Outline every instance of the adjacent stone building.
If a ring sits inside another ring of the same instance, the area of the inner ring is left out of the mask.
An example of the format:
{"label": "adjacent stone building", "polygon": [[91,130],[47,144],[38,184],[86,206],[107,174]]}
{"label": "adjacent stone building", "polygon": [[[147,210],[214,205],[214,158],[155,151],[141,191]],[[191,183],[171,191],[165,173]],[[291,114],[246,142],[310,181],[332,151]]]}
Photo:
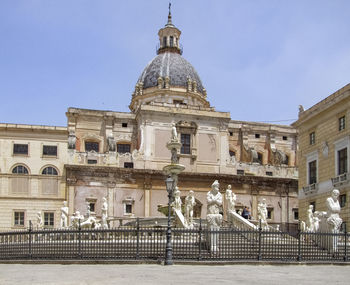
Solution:
{"label": "adjacent stone building", "polygon": [[[51,200],[42,200],[31,209],[24,201],[23,208],[26,212],[24,224],[39,210],[43,211],[48,207],[44,202],[51,204],[57,200],[55,218],[59,215],[60,202],[67,198],[70,214],[77,210],[85,215],[88,203],[92,212],[99,218],[101,214],[102,197],[107,197],[110,221],[112,225],[118,225],[120,219],[139,217],[160,217],[165,215],[158,211],[158,206],[167,204],[167,194],[165,190],[165,174],[161,169],[170,162],[170,151],[165,147],[170,138],[172,125],[175,125],[182,145],[179,155],[180,161],[187,168],[179,177],[179,186],[182,198],[186,196],[189,190],[194,190],[196,199],[195,216],[205,218],[206,214],[206,194],[214,180],[219,180],[222,192],[231,183],[233,192],[237,194],[237,211],[246,206],[251,207],[253,217],[257,217],[257,204],[262,198],[266,198],[270,223],[296,223],[298,219],[297,181],[298,175],[296,164],[297,134],[294,127],[289,126],[237,121],[231,120],[230,113],[217,111],[210,105],[205,88],[193,66],[182,57],[182,48],[180,44],[181,31],[172,24],[171,14],[169,13],[167,25],[159,31],[159,46],[156,57],[147,65],[137,81],[134,91],[131,96],[130,113],[73,108],[69,108],[66,114],[68,121],[67,129],[59,129],[62,135],[56,139],[60,152],[56,162],[62,187],[58,196]],[[8,193],[7,186],[2,182],[0,203],[7,203],[9,208],[0,211],[7,211],[3,226],[12,227],[19,225],[10,222],[14,209],[19,206],[8,203],[11,193],[5,199],[2,193]],[[11,166],[1,167],[1,175],[8,177],[13,175]],[[10,147],[3,153],[4,157],[11,157]],[[41,165],[46,162],[37,154]],[[44,142],[49,138],[44,136],[40,139]],[[26,163],[26,155],[21,162]],[[9,136],[4,143],[8,144]],[[38,153],[40,142],[36,148]],[[39,170],[34,173],[39,176]],[[28,161],[29,168],[32,162]]]}
{"label": "adjacent stone building", "polygon": [[13,227],[17,228],[28,226],[28,220],[36,221],[37,212],[41,211],[46,227],[52,227],[59,224],[59,209],[66,198],[65,175],[64,165],[67,160],[67,127],[56,127],[10,124],[0,124],[0,230]]}
{"label": "adjacent stone building", "polygon": [[306,220],[307,209],[310,204],[314,205],[314,210],[319,211],[327,211],[326,206],[326,198],[330,196],[333,189],[336,188],[340,190],[340,201],[341,211],[340,215],[344,222],[348,223],[350,218],[349,213],[349,204],[348,200],[350,188],[348,171],[349,167],[350,130],[349,126],[350,110],[350,84],[347,85],[305,111],[300,106],[299,116],[298,120],[292,125],[298,129],[299,137],[299,153],[298,157],[299,165],[299,207],[301,220]]}

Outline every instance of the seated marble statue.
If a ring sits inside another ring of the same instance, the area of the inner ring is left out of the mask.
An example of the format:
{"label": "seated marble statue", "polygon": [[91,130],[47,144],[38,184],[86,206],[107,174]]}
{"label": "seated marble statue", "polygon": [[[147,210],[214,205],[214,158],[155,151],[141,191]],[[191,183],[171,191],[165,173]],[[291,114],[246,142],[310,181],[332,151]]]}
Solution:
{"label": "seated marble statue", "polygon": [[330,232],[334,233],[338,233],[341,225],[342,224],[342,220],[339,215],[340,211],[340,205],[338,200],[339,194],[340,194],[338,189],[334,189],[332,192],[331,197],[327,198],[326,202],[327,210],[327,222]]}
{"label": "seated marble statue", "polygon": [[77,211],[71,216],[71,226],[74,228],[79,228],[79,223],[80,223],[84,220],[84,216],[79,213],[81,212]]}
{"label": "seated marble statue", "polygon": [[193,197],[194,193],[192,190],[190,190],[188,195],[185,199],[185,212],[186,220],[188,225],[192,225],[193,223],[193,209],[196,203],[195,200],[194,195]]}

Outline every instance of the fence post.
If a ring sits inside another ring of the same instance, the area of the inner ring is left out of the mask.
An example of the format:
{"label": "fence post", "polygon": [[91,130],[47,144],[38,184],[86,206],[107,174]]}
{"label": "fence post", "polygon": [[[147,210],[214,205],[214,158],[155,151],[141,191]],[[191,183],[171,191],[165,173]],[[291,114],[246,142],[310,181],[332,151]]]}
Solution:
{"label": "fence post", "polygon": [[301,234],[300,221],[298,224],[298,231],[297,235],[298,239],[298,250],[297,261],[301,261]]}
{"label": "fence post", "polygon": [[199,233],[198,244],[198,260],[201,260],[202,256],[201,258],[201,248],[202,238],[201,240],[202,234],[202,219],[200,218],[199,224],[199,228],[198,235]]}
{"label": "fence post", "polygon": [[137,216],[136,225],[136,233],[137,237],[136,246],[136,259],[139,259],[139,240],[140,228],[139,223],[139,219]]}
{"label": "fence post", "polygon": [[28,243],[29,249],[29,258],[32,259],[32,223],[30,219],[29,221],[29,227],[28,231],[29,245]]}
{"label": "fence post", "polygon": [[261,219],[259,219],[259,227],[258,231],[259,235],[259,241],[258,256],[258,260],[261,260],[262,259],[261,252],[261,246],[262,232],[261,223]]}
{"label": "fence post", "polygon": [[78,254],[81,259],[82,257],[81,242],[81,222],[79,217],[79,221],[78,234]]}
{"label": "fence post", "polygon": [[344,261],[346,262],[348,260],[347,255],[347,230],[346,223],[344,223]]}

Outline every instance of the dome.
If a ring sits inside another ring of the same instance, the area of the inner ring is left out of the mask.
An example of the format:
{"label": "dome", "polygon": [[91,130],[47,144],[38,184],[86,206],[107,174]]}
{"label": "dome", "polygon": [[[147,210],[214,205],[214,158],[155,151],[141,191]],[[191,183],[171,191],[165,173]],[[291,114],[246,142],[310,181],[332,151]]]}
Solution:
{"label": "dome", "polygon": [[138,82],[143,83],[143,87],[144,89],[157,86],[159,77],[166,78],[164,77],[169,77],[170,81],[170,86],[178,86],[186,88],[188,84],[188,79],[191,79],[192,82],[196,80],[198,92],[203,93],[203,87],[200,79],[194,67],[179,54],[172,52],[163,52],[155,57],[146,67],[139,78]]}

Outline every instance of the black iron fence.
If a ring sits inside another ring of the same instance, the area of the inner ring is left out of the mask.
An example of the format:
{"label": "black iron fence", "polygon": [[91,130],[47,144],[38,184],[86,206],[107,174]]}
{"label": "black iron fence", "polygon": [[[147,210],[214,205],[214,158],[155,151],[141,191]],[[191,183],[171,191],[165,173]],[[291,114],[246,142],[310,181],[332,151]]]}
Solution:
{"label": "black iron fence", "polygon": [[[322,261],[326,262],[347,261],[349,254],[349,234],[345,231],[339,234],[299,232],[296,237],[284,231],[247,230],[225,227],[217,231],[213,231],[201,224],[194,229],[172,228],[173,260],[233,261],[238,260],[293,261]],[[113,229],[46,229],[42,230],[32,229],[0,233],[0,260],[47,259],[69,260],[84,259],[141,260],[164,260],[166,243],[166,228],[160,227],[140,227],[138,222],[133,228],[124,226]],[[211,252],[209,247],[213,236],[217,241],[217,252]]]}

